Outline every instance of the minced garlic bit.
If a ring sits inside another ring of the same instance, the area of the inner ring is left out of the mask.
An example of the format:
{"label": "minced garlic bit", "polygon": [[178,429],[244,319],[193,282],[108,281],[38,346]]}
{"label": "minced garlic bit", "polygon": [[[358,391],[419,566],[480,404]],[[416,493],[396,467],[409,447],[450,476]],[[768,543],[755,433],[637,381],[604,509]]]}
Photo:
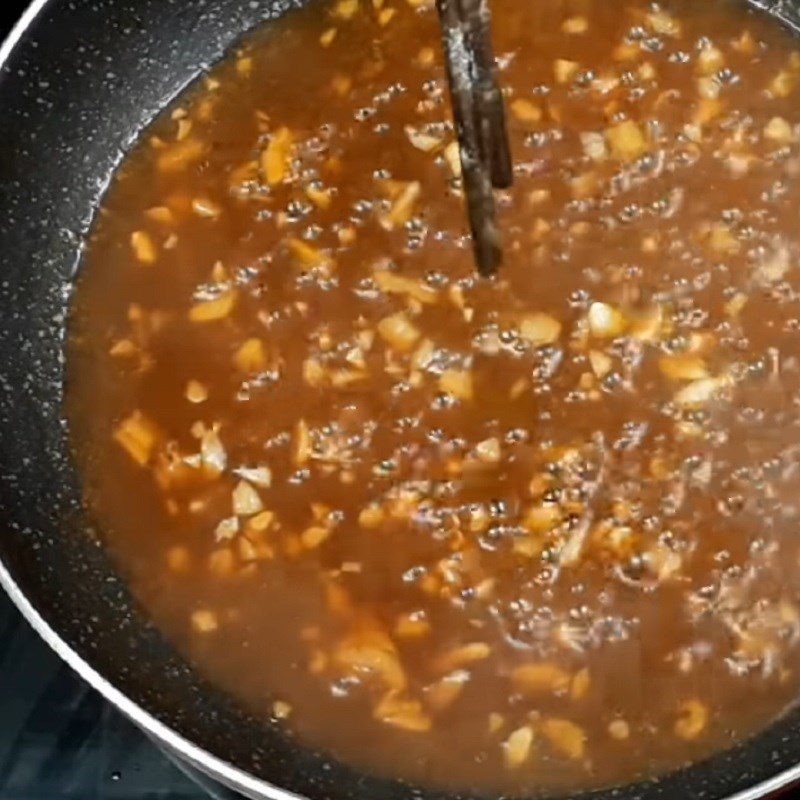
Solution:
{"label": "minced garlic bit", "polygon": [[137,410],[121,422],[114,434],[114,438],[125,450],[136,463],[143,467],[148,463],[156,445],[159,437],[155,424],[141,411]]}
{"label": "minced garlic bit", "polygon": [[292,706],[287,702],[280,700],[273,701],[272,712],[274,717],[279,720],[288,719],[292,712]]}
{"label": "minced garlic bit", "polygon": [[460,177],[462,173],[462,167],[459,147],[458,142],[452,141],[445,147],[444,154],[447,164],[453,176]]}
{"label": "minced garlic bit", "polygon": [[203,634],[215,632],[219,627],[219,623],[217,615],[214,611],[207,609],[198,609],[191,614],[191,624],[194,630]]}
{"label": "minced garlic bit", "polygon": [[515,730],[511,733],[503,744],[505,762],[508,768],[517,768],[522,765],[529,759],[534,739],[534,733],[533,728],[529,725],[525,725]]}
{"label": "minced garlic bit", "polygon": [[410,350],[421,336],[420,331],[410,320],[404,312],[399,312],[381,320],[376,328],[380,336],[392,347],[401,352],[406,352]]}
{"label": "minced garlic bit", "polygon": [[189,402],[196,404],[202,403],[206,401],[209,394],[208,387],[199,381],[192,379],[187,383],[184,395]]}
{"label": "minced garlic bit", "polygon": [[384,513],[381,507],[377,505],[370,505],[361,510],[358,517],[358,521],[360,526],[366,529],[374,529],[380,527],[385,517]]}
{"label": "minced garlic bit", "polygon": [[791,126],[784,118],[775,116],[771,119],[764,129],[764,136],[771,141],[784,145],[789,144],[794,141],[795,136]]}
{"label": "minced garlic bit", "polygon": [[222,212],[222,207],[217,203],[207,198],[199,197],[192,200],[192,209],[197,216],[214,219],[220,216]]}
{"label": "minced garlic bit", "polygon": [[561,323],[556,319],[550,315],[541,313],[532,313],[523,317],[519,325],[519,329],[520,337],[525,340],[536,346],[541,346],[551,344],[558,339],[562,328]]}
{"label": "minced garlic bit", "polygon": [[284,180],[288,173],[287,164],[291,151],[293,139],[292,135],[288,128],[282,126],[272,136],[266,149],[261,154],[261,169],[264,180],[271,186],[277,185]]}
{"label": "minced garlic bit", "polygon": [[510,108],[513,114],[519,121],[527,123],[535,123],[540,121],[542,117],[542,112],[540,108],[531,101],[523,98],[517,98],[510,103]]}
{"label": "minced garlic bit", "polygon": [[692,699],[682,703],[679,709],[679,716],[675,723],[674,728],[676,735],[683,739],[690,740],[698,737],[704,731],[707,726],[709,718],[709,714],[707,706],[697,699]]}
{"label": "minced garlic bit", "polygon": [[150,235],[146,232],[138,229],[131,234],[130,242],[135,256],[138,261],[144,264],[154,264],[158,258],[158,254],[155,243]]}
{"label": "minced garlic bit", "polygon": [[230,315],[236,303],[236,292],[233,290],[227,290],[214,299],[199,302],[191,307],[189,313],[189,319],[193,322],[210,322],[220,320]]}
{"label": "minced garlic bit", "polygon": [[556,59],[553,65],[553,70],[556,82],[559,84],[565,84],[573,80],[580,69],[580,65],[576,62],[564,59]]}
{"label": "minced garlic bit", "polygon": [[325,30],[320,36],[319,40],[322,47],[329,47],[333,42],[337,34],[337,30],[334,26]]}
{"label": "minced garlic bit", "polygon": [[410,220],[416,203],[421,193],[421,184],[417,181],[410,181],[399,187],[396,193],[390,210],[379,218],[381,226],[388,230],[393,230],[403,225]]}
{"label": "minced garlic bit", "polygon": [[595,336],[601,338],[613,338],[623,334],[627,324],[625,317],[619,310],[608,304],[600,302],[593,302],[589,309],[588,320],[591,333]]}
{"label": "minced garlic bit", "polygon": [[528,695],[535,695],[545,692],[562,692],[567,690],[570,684],[570,674],[554,663],[543,662],[522,665],[514,669],[511,675],[512,684],[516,690]]}
{"label": "minced garlic bit", "polygon": [[301,540],[304,546],[308,549],[314,549],[318,547],[329,537],[331,532],[329,528],[321,526],[311,526],[303,531],[301,535]]}
{"label": "minced garlic bit", "polygon": [[436,661],[436,667],[438,672],[449,672],[453,670],[488,658],[491,654],[491,648],[486,642],[471,642],[466,644],[458,646],[446,653],[440,656]]}
{"label": "minced garlic bit", "polygon": [[614,719],[608,725],[608,732],[611,737],[612,738],[618,741],[623,741],[628,739],[630,735],[630,726],[624,719]]}
{"label": "minced garlic bit", "polygon": [[332,16],[345,21],[352,19],[358,11],[359,7],[359,0],[338,0],[334,6],[332,12]]}
{"label": "minced garlic bit", "polygon": [[174,225],[176,221],[173,211],[167,206],[155,206],[145,210],[144,214],[149,219],[164,225]]}
{"label": "minced garlic bit", "polygon": [[215,425],[210,428],[206,428],[201,424],[199,427],[200,449],[200,457],[203,467],[212,475],[217,475],[225,471],[227,463],[227,453],[221,440],[218,433],[218,426]]}
{"label": "minced garlic bit", "polygon": [[238,370],[245,373],[255,373],[263,371],[267,365],[266,356],[263,343],[259,338],[250,338],[243,343],[236,352],[234,358],[234,362]]}
{"label": "minced garlic bit", "polygon": [[580,759],[584,757],[586,746],[586,735],[582,727],[567,719],[549,718],[543,721],[541,725],[541,731],[552,747],[557,753],[570,759]]}
{"label": "minced garlic bit", "polygon": [[463,401],[469,401],[473,399],[474,395],[474,390],[472,372],[468,370],[450,369],[444,371],[439,378],[438,385],[440,390],[457,398]]}
{"label": "minced garlic bit", "polygon": [[263,488],[269,488],[272,484],[272,473],[268,466],[260,466],[256,467],[239,467],[232,470],[234,474],[254,485]]}
{"label": "minced garlic bit", "polygon": [[589,23],[587,18],[583,16],[575,16],[565,19],[561,26],[561,30],[565,33],[570,34],[582,34],[587,32],[589,28]]}
{"label": "minced garlic bit", "polygon": [[442,144],[442,137],[426,133],[422,130],[411,125],[406,125],[404,129],[411,144],[416,148],[425,152],[433,152],[440,148]]}
{"label": "minced garlic bit", "polygon": [[234,514],[240,516],[247,516],[254,515],[263,509],[263,504],[259,495],[255,488],[245,480],[240,480],[232,492],[232,509]]}
{"label": "minced garlic bit", "polygon": [[612,156],[623,161],[632,161],[644,155],[648,148],[646,139],[639,125],[632,120],[626,120],[607,129],[605,134]]}
{"label": "minced garlic bit", "polygon": [[475,447],[475,453],[478,459],[483,462],[489,464],[496,464],[500,462],[502,455],[502,450],[500,442],[495,436],[478,443]]}
{"label": "minced garlic bit", "polygon": [[226,541],[234,538],[238,532],[240,527],[238,518],[234,516],[223,519],[217,525],[214,531],[214,537],[217,542]]}

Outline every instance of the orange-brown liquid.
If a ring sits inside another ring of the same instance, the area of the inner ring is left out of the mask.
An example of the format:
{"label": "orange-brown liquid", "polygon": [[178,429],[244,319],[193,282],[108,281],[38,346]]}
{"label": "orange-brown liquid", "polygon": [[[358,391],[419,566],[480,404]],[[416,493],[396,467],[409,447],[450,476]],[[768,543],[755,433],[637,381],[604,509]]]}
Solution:
{"label": "orange-brown liquid", "polygon": [[298,11],[258,33],[162,115],[122,165],[96,222],[77,292],[71,330],[69,413],[89,504],[103,524],[107,544],[144,607],[198,668],[256,712],[276,716],[300,737],[366,770],[448,787],[520,792],[625,783],[706,755],[763,727],[791,703],[798,687],[798,489],[800,366],[798,83],[800,60],[790,36],[772,21],[726,2],[675,2],[659,13],[643,2],[493,0],[495,48],[507,99],[516,184],[498,196],[506,259],[496,282],[476,279],[466,228],[435,13],[423,5],[343,2]]}

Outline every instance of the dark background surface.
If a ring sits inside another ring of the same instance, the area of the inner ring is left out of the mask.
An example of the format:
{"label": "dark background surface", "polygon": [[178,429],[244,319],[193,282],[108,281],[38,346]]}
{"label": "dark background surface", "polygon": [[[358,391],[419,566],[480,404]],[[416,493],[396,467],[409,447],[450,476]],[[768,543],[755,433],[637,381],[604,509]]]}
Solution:
{"label": "dark background surface", "polygon": [[[177,768],[141,733],[70,670],[39,638],[22,619],[4,593],[0,590],[0,800],[207,800],[208,796]],[[28,3],[17,0],[1,0],[0,5],[0,41],[5,37]]]}
{"label": "dark background surface", "polygon": [[5,800],[200,800],[208,797],[160,752],[144,735],[71,671],[39,638],[21,617],[4,593],[0,590],[0,799]]}

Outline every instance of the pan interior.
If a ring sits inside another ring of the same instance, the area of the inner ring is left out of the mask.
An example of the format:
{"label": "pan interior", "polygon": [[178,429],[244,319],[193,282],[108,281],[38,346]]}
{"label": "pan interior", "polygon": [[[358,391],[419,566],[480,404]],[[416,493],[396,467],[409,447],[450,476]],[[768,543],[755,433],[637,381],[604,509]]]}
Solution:
{"label": "pan interior", "polygon": [[[276,729],[247,716],[199,679],[138,611],[100,546],[91,520],[86,520],[60,414],[64,313],[81,242],[111,172],[146,121],[202,68],[217,59],[240,33],[265,17],[283,13],[287,8],[217,2],[176,12],[171,3],[137,4],[135,25],[130,25],[130,10],[120,3],[101,19],[81,2],[69,13],[53,4],[46,7],[10,59],[0,85],[2,108],[16,122],[0,160],[4,184],[11,187],[7,200],[8,213],[0,225],[3,265],[1,346],[8,357],[1,370],[0,418],[4,423],[0,499],[8,521],[0,552],[15,581],[66,643],[149,712],[211,752],[277,785],[311,797],[346,797],[357,792],[406,798],[409,790],[401,784],[365,778],[317,753],[302,749]],[[797,720],[793,714],[756,739],[714,759],[653,784],[631,787],[614,796],[671,796],[678,791],[708,791],[713,797],[742,789],[796,763]],[[175,41],[191,43],[176,55]],[[47,164],[47,182],[42,182],[43,164]]]}

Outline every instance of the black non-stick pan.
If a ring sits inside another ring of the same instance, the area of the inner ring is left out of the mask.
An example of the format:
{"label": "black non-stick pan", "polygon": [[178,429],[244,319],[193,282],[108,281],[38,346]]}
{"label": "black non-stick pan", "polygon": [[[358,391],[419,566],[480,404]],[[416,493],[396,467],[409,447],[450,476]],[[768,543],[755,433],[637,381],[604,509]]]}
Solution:
{"label": "black non-stick pan", "polygon": [[[363,775],[321,753],[305,749],[282,731],[250,717],[206,683],[176,653],[139,610],[109,562],[80,501],[79,480],[71,463],[66,429],[61,415],[65,316],[84,237],[115,165],[156,112],[250,27],[292,10],[287,0],[36,0],[0,49],[0,582],[35,629],[77,672],[162,745],[224,783],[254,798],[286,798],[384,800],[458,800],[445,794]],[[598,798],[762,798],[800,779],[800,709],[755,738],[705,762],[652,782],[592,794]],[[753,13],[776,13],[786,25],[800,21],[800,2],[760,1]]]}

